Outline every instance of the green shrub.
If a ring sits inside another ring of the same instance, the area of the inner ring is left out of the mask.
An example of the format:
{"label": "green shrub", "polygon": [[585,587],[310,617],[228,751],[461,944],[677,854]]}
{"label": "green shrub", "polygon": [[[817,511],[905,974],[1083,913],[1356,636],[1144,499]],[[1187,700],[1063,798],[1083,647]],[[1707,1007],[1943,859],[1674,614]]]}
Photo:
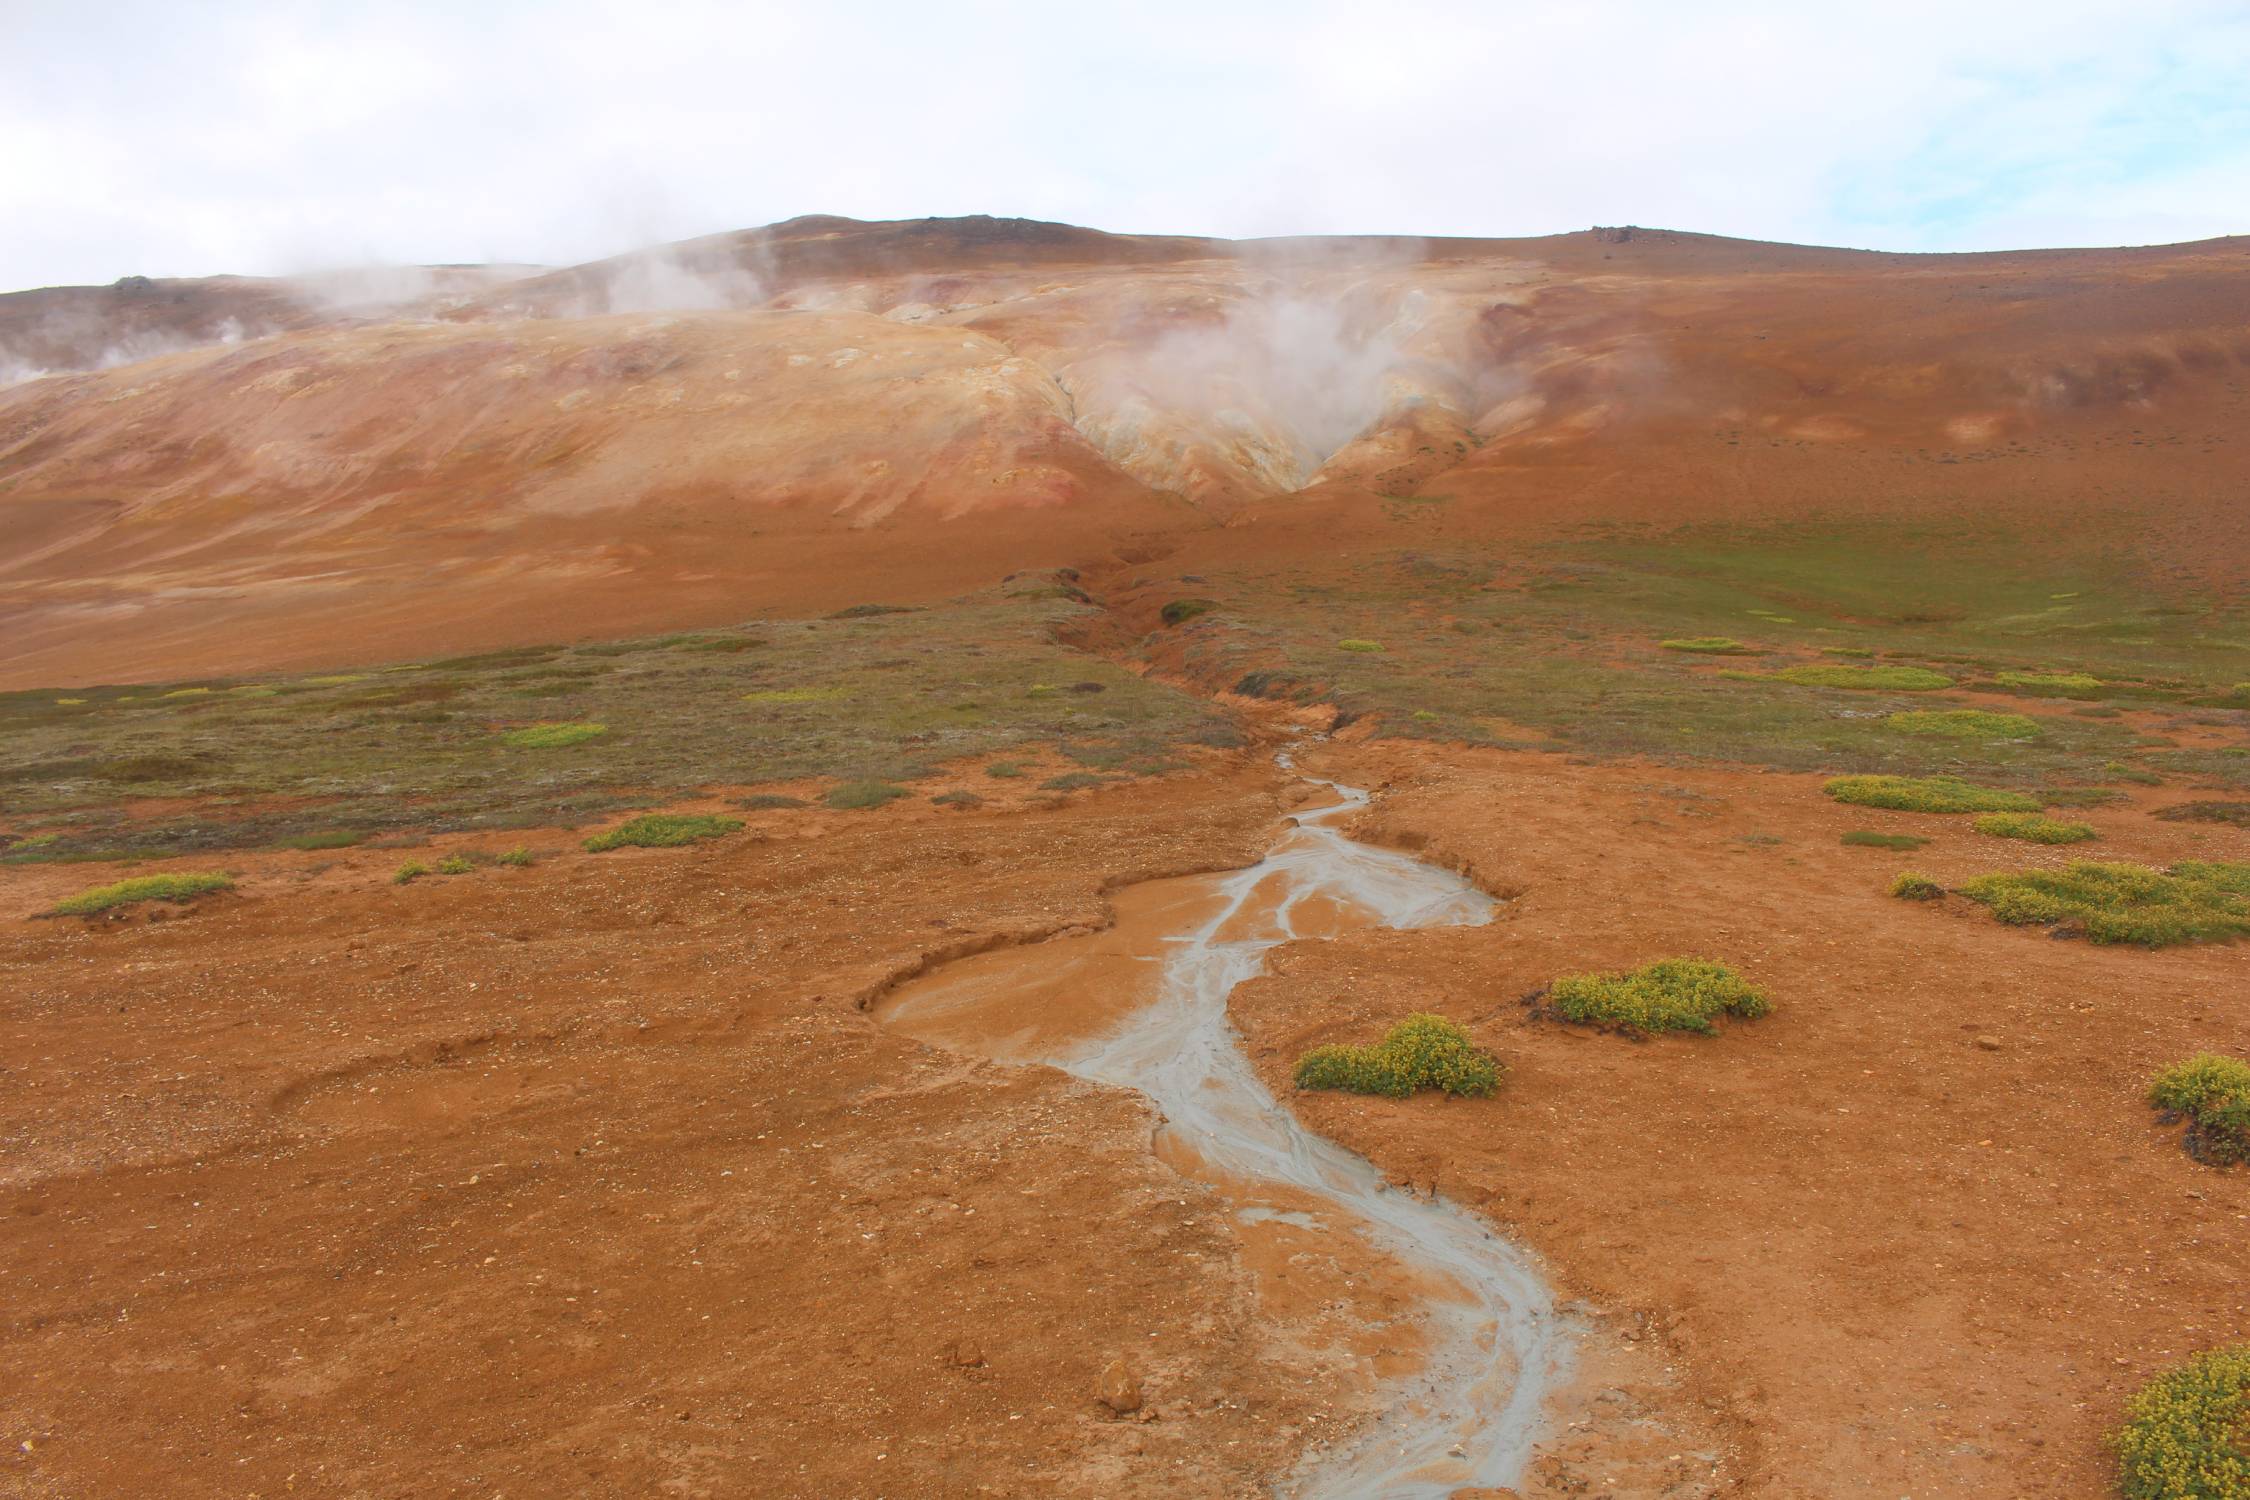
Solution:
{"label": "green shrub", "polygon": [[458,853],[442,859],[436,867],[436,874],[451,876],[471,873],[475,867],[472,861],[464,855]]}
{"label": "green shrub", "polygon": [[1776,679],[1796,685],[1874,691],[1922,692],[1939,690],[1953,685],[1953,679],[1930,669],[1905,666],[1856,667],[1833,664],[1810,664],[1785,668],[1771,675]]}
{"label": "green shrub", "polygon": [[1667,639],[1660,642],[1662,649],[1692,654],[1731,655],[1758,654],[1756,649],[1729,637],[1709,636],[1703,637]]}
{"label": "green shrub", "polygon": [[1020,764],[1012,762],[999,762],[985,767],[985,774],[989,777],[997,779],[1012,779],[1019,778],[1026,774],[1025,768]]}
{"label": "green shrub", "polygon": [[357,830],[327,830],[288,837],[279,841],[280,847],[302,851],[311,851],[350,847],[360,842],[365,835]]}
{"label": "green shrub", "polygon": [[2048,807],[2083,808],[2111,805],[2128,800],[2126,794],[2108,787],[2062,787],[2047,789],[2040,794],[2040,800]]}
{"label": "green shrub", "polygon": [[971,809],[983,805],[984,798],[974,792],[963,789],[959,789],[932,796],[931,801],[936,805]]}
{"label": "green shrub", "polygon": [[2023,739],[2039,734],[2038,724],[2028,716],[1971,709],[1900,711],[1887,716],[1886,724],[1901,732],[1966,740]]}
{"label": "green shrub", "polygon": [[1066,792],[1105,785],[1119,779],[1085,771],[1065,773],[1049,779],[1039,784],[1042,790]]}
{"label": "green shrub", "polygon": [[1337,641],[1337,648],[1349,652],[1364,653],[1381,653],[1385,648],[1379,643],[1374,641],[1354,638]]}
{"label": "green shrub", "polygon": [[1163,624],[1169,627],[1177,626],[1217,608],[1217,601],[1205,598],[1183,598],[1171,601],[1164,605],[1160,613]]}
{"label": "green shrub", "polygon": [[2250,829],[2250,802],[2234,801],[2203,800],[2183,803],[2157,810],[2155,816],[2161,820],[2205,822]]}
{"label": "green shrub", "polygon": [[704,814],[645,814],[584,841],[584,848],[590,852],[602,852],[622,847],[678,847],[732,833],[744,826],[741,820]]}
{"label": "green shrub", "polygon": [[429,867],[419,861],[409,861],[404,863],[394,872],[392,883],[398,885],[406,885],[430,873]]}
{"label": "green shrub", "polygon": [[2250,1062],[2211,1053],[2201,1053],[2163,1071],[2152,1083],[2148,1101],[2171,1117],[2188,1120],[2187,1148],[2197,1159],[2221,1165],[2250,1160]]}
{"label": "green shrub", "polygon": [[844,783],[830,790],[823,799],[828,807],[843,810],[864,810],[878,808],[892,801],[913,795],[908,789],[882,781],[864,780]]}
{"label": "green shrub", "polygon": [[2163,871],[2140,865],[2080,861],[2059,870],[1983,875],[1963,884],[1960,893],[1987,906],[1998,920],[2013,925],[2055,926],[2080,931],[2092,942],[2158,947],[2197,941],[2224,941],[2250,934],[2250,866],[2183,862]]}
{"label": "green shrub", "polygon": [[2127,1404],[2125,1425],[2114,1439],[2121,1465],[2121,1492],[2126,1500],[2242,1500],[2250,1495],[2250,1343],[2209,1351],[2150,1381]]}
{"label": "green shrub", "polygon": [[500,865],[512,867],[527,867],[535,863],[535,857],[528,848],[519,846],[499,855],[497,861]]}
{"label": "green shrub", "polygon": [[1941,899],[1946,894],[1943,885],[1931,877],[1913,872],[1903,872],[1895,877],[1889,888],[1889,893],[1895,898],[1919,901],[1929,901]]}
{"label": "green shrub", "polygon": [[2152,786],[2161,785],[2163,780],[2161,774],[2120,761],[2111,761],[2104,764],[2103,771],[2113,779],[2139,785]]}
{"label": "green shrub", "polygon": [[1503,1071],[1497,1060],[1476,1046],[1458,1024],[1432,1014],[1414,1014],[1394,1025],[1381,1042],[1372,1046],[1328,1045],[1312,1049],[1300,1059],[1295,1071],[1295,1084],[1304,1089],[1330,1089],[1403,1098],[1422,1088],[1434,1088],[1454,1096],[1487,1097],[1496,1090]]}
{"label": "green shrub", "polygon": [[1722,964],[1698,959],[1669,959],[1652,962],[1627,973],[1571,975],[1556,979],[1547,992],[1547,1005],[1565,1020],[1645,1034],[1670,1031],[1712,1033],[1712,1019],[1723,1014],[1751,1020],[1767,1014],[1771,1005],[1763,993]]}
{"label": "green shrub", "polygon": [[2076,697],[2098,692],[2104,685],[2100,679],[2084,673],[2035,673],[2019,671],[2004,671],[1997,674],[1995,680],[1999,686],[2041,696]]}
{"label": "green shrub", "polygon": [[599,723],[540,723],[507,732],[502,736],[503,742],[512,747],[541,749],[566,747],[582,743],[606,733],[607,726]]}
{"label": "green shrub", "polygon": [[1823,788],[1831,798],[1844,803],[1897,810],[1943,813],[2014,811],[2037,812],[2042,806],[2039,800],[2025,794],[1973,784],[1952,776],[1918,778],[1890,775],[1858,775],[1830,779]]}
{"label": "green shrub", "polygon": [[235,881],[222,873],[179,873],[130,878],[109,885],[88,889],[57,904],[49,915],[85,915],[140,902],[160,900],[185,903],[205,894],[231,889]]}
{"label": "green shrub", "polygon": [[2092,840],[2098,837],[2096,830],[2087,823],[2055,820],[2038,813],[2013,812],[1987,814],[1976,817],[1972,825],[1977,832],[1992,836],[2049,844],[2065,844]]}
{"label": "green shrub", "polygon": [[1848,646],[1826,646],[1821,648],[1822,654],[1841,658],[1863,659],[1872,658],[1876,653],[1872,648]]}
{"label": "green shrub", "polygon": [[1920,848],[1930,842],[1929,838],[1908,834],[1898,834],[1859,830],[1853,830],[1842,835],[1840,841],[1844,846],[1881,848],[1889,850],[1911,850]]}

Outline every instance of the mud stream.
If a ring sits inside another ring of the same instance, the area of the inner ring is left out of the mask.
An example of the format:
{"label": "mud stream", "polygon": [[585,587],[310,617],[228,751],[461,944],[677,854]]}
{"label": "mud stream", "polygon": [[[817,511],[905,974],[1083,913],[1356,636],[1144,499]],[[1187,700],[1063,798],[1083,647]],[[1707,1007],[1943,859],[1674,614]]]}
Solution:
{"label": "mud stream", "polygon": [[891,1025],[946,1046],[1018,1062],[1045,1061],[1087,1079],[1136,1089],[1164,1115],[1159,1146],[1178,1166],[1227,1193],[1244,1225],[1283,1223],[1330,1236],[1348,1233],[1395,1263],[1424,1298],[1421,1358],[1380,1395],[1380,1414],[1349,1441],[1313,1454],[1276,1491],[1302,1500],[1439,1500],[1459,1488],[1517,1484],[1541,1425],[1543,1400],[1566,1374],[1570,1341],[1547,1288],[1525,1256],[1460,1206],[1389,1187],[1372,1163],[1302,1128],[1258,1079],[1226,1014],[1229,993],[1261,970],[1272,947],[1373,924],[1402,929],[1487,923],[1495,903],[1449,871],[1347,839],[1330,825],[1368,802],[1366,792],[1324,781],[1338,800],[1299,817],[1259,864],[1229,874],[1158,883],[1119,893],[1115,935],[1070,939],[952,963],[896,991],[880,1008]]}

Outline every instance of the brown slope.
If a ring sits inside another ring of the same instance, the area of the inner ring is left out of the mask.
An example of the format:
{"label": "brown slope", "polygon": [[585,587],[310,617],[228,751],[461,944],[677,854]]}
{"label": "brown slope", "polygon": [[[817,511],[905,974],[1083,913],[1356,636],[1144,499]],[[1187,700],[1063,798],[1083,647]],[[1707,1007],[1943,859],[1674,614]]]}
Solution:
{"label": "brown slope", "polygon": [[[1179,548],[1225,556],[1385,545],[1383,496],[1418,496],[1462,542],[1527,541],[1591,520],[1779,519],[1836,512],[1941,518],[1998,513],[2113,528],[2214,584],[2248,575],[2250,240],[2132,250],[1905,257],[1622,229],[1517,241],[1304,240],[1237,246],[986,219],[874,224],[813,218],[509,284],[441,324],[360,324],[0,392],[0,618],[9,628],[0,681],[20,683],[236,670],[677,625],[952,591],[1014,568]],[[662,315],[502,320],[505,310],[558,312],[630,263],[644,292],[698,309]],[[763,312],[718,305],[754,294]]]}

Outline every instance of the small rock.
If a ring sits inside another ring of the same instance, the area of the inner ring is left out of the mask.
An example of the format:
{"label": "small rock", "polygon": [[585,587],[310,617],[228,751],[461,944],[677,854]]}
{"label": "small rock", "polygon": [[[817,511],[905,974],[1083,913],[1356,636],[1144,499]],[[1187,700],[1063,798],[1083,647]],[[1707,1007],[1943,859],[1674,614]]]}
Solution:
{"label": "small rock", "polygon": [[1996,1038],[1980,1035],[1974,1039],[1975,1046],[1982,1050],[1994,1052],[2003,1050],[2003,1043]]}
{"label": "small rock", "polygon": [[960,1340],[955,1343],[951,1355],[951,1362],[956,1366],[965,1368],[980,1367],[986,1363],[978,1344],[969,1340]]}
{"label": "small rock", "polygon": [[1143,1396],[1139,1378],[1121,1357],[1112,1361],[1101,1374],[1097,1390],[1097,1397],[1101,1403],[1113,1412],[1122,1415],[1137,1411],[1142,1407]]}

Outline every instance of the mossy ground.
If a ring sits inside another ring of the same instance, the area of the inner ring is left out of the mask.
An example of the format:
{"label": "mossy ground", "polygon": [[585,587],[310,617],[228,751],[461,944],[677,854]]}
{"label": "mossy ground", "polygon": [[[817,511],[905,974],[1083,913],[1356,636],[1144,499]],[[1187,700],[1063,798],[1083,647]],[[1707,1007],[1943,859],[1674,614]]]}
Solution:
{"label": "mossy ground", "polygon": [[2133,864],[2080,861],[2059,869],[1992,874],[1974,878],[1958,888],[1961,894],[1988,907],[1998,920],[2013,925],[2050,926],[2078,933],[2097,943],[2160,947],[2192,942],[2225,941],[2250,935],[2250,865],[2182,861],[2165,871]]}
{"label": "mossy ground", "polygon": [[[583,645],[523,648],[359,672],[152,687],[107,687],[0,694],[0,860],[19,863],[174,854],[419,830],[439,833],[583,823],[708,786],[810,779],[911,783],[953,759],[1050,752],[1120,777],[1178,763],[1183,746],[1239,744],[1231,717],[1188,693],[1063,646],[1057,637],[1093,614],[1069,598],[993,595],[938,608],[832,620],[762,622],[746,628]],[[125,804],[138,798],[191,799],[194,811],[150,820],[129,816]]]}
{"label": "mossy ground", "polygon": [[1700,959],[1657,960],[1625,973],[1567,975],[1555,980],[1543,994],[1544,1008],[1563,1020],[1644,1035],[1675,1031],[1708,1034],[1720,1015],[1754,1020],[1772,1009],[1764,993],[1723,964]]}
{"label": "mossy ground", "polygon": [[[1534,549],[1437,545],[1417,536],[1391,555],[1208,576],[1228,608],[1216,626],[1174,646],[1203,681],[1256,696],[1332,704],[1386,736],[1808,770],[1961,775],[2015,786],[2179,775],[2250,787],[2250,756],[2150,745],[2115,719],[2026,713],[2039,732],[2026,737],[1900,732],[1890,713],[1989,711],[1919,687],[1943,677],[1966,689],[1993,688],[1995,673],[2076,671],[2099,680],[2097,697],[2168,715],[2224,698],[2250,656],[2250,600],[2186,589],[2110,539],[2076,550],[1999,526],[1873,523],[1674,528],[1616,525]],[[1749,619],[1781,671],[1822,666],[1797,686],[1764,669],[1733,680],[1711,671],[1707,655],[1665,647],[1664,642],[1733,641]],[[1339,651],[1339,640],[1381,641],[1380,653]],[[1173,596],[1170,583],[1149,580],[1154,599]]]}
{"label": "mossy ground", "polygon": [[1404,1098],[1425,1087],[1458,1096],[1481,1097],[1494,1093],[1504,1070],[1494,1057],[1477,1047],[1461,1026],[1435,1014],[1415,1014],[1395,1024],[1381,1041],[1369,1046],[1333,1044],[1312,1049],[1299,1060],[1293,1078],[1299,1088],[1315,1090],[1336,1090]]}

